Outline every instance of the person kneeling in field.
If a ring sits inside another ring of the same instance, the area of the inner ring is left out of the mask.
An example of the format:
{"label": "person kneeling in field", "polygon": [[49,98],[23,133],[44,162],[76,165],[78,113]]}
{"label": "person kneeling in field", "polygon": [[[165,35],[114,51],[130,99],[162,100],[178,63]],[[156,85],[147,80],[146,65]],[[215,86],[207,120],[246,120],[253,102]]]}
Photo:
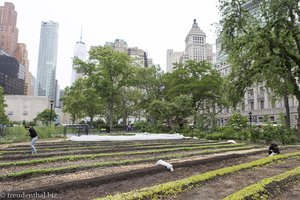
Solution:
{"label": "person kneeling in field", "polygon": [[32,152],[32,155],[37,154],[37,151],[34,145],[38,138],[36,130],[30,125],[26,125],[25,128],[28,129],[29,133],[28,131],[28,134],[31,138],[31,142],[30,144]]}
{"label": "person kneeling in field", "polygon": [[269,156],[271,156],[275,155],[280,154],[280,152],[277,144],[273,143],[272,143],[269,148],[269,149],[268,153],[269,151]]}

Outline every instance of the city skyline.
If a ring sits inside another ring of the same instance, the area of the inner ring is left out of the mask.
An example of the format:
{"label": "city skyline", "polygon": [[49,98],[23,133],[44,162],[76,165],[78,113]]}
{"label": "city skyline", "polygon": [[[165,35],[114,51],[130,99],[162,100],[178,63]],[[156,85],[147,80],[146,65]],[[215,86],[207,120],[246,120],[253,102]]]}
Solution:
{"label": "city skyline", "polygon": [[16,0],[2,2],[10,2],[15,5],[15,9],[18,15],[17,24],[19,31],[19,42],[26,44],[28,50],[30,71],[33,75],[37,74],[38,49],[40,33],[40,23],[43,21],[54,21],[60,24],[56,78],[57,77],[59,85],[62,89],[70,85],[72,70],[72,59],[74,52],[74,47],[80,36],[82,27],[82,39],[87,45],[88,50],[90,46],[99,45],[103,45],[107,42],[117,39],[124,39],[130,47],[137,47],[148,52],[148,57],[153,59],[153,64],[159,64],[164,71],[166,71],[166,59],[167,49],[182,50],[185,48],[185,38],[191,28],[194,19],[197,19],[199,26],[206,34],[208,43],[213,44],[215,43],[216,36],[215,32],[216,28],[214,24],[218,22],[218,11],[216,1],[200,1],[192,0],[176,2],[167,0],[162,2],[155,0],[148,4],[136,0],[124,1],[117,0],[109,1],[98,1],[92,0],[71,2],[54,0],[50,1],[44,1],[32,0],[28,1]]}

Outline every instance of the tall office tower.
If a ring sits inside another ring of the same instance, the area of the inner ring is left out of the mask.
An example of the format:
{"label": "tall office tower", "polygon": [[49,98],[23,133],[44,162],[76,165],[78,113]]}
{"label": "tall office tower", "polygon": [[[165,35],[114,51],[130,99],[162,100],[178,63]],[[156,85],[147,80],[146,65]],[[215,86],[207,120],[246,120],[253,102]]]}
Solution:
{"label": "tall office tower", "polygon": [[128,53],[128,46],[126,42],[127,41],[125,41],[121,39],[116,39],[114,43],[113,44],[114,49],[124,53]]}
{"label": "tall office tower", "polygon": [[205,60],[212,61],[212,45],[206,43],[206,35],[199,27],[195,19],[194,18],[194,22],[190,31],[186,37],[185,41],[186,45],[185,53],[187,59],[192,60],[201,61]]}
{"label": "tall office tower", "polygon": [[26,44],[20,43],[18,43],[17,48],[15,52],[15,57],[20,63],[20,64],[24,65],[25,69],[25,80],[24,91],[24,95],[33,96],[34,89],[32,83],[31,77],[32,77],[30,70],[29,72],[29,67],[28,52],[26,46]]}
{"label": "tall office tower", "polygon": [[39,52],[37,71],[37,76],[35,91],[35,96],[47,96],[54,101],[55,95],[55,79],[57,59],[58,41],[58,30],[59,26],[58,23],[51,21],[45,22],[44,20],[41,25]]}
{"label": "tall office tower", "polygon": [[104,46],[108,46],[120,52],[128,54],[133,60],[133,62],[136,66],[145,67],[152,66],[153,64],[153,60],[149,58],[147,52],[137,47],[128,47],[127,42],[121,39],[117,39],[113,42],[106,42]]}
{"label": "tall office tower", "polygon": [[174,67],[175,62],[176,63],[185,62],[185,61],[190,60],[202,61],[204,60],[212,62],[213,59],[212,46],[211,44],[206,43],[206,35],[199,27],[195,19],[194,18],[194,22],[191,29],[186,37],[185,41],[185,45],[186,47],[184,52],[175,52],[171,49],[167,49],[167,72],[172,72]]}
{"label": "tall office tower", "polygon": [[25,73],[25,69],[24,65],[20,64],[16,59],[0,49],[0,85],[4,90],[4,94],[13,95],[24,95],[24,91]]}
{"label": "tall office tower", "polygon": [[[76,42],[74,53],[74,57],[78,57],[80,59],[84,61],[86,61],[87,49],[85,44],[82,40],[82,35],[81,33],[80,40],[81,41]],[[83,76],[83,74],[79,71],[74,69],[75,66],[73,66],[72,71],[71,84],[72,84],[79,78]]]}
{"label": "tall office tower", "polygon": [[17,13],[14,9],[14,4],[7,2],[5,2],[4,6],[0,6],[0,48],[1,48],[10,56],[14,56],[15,52],[17,48],[18,36],[18,30],[16,26],[17,20]]}
{"label": "tall office tower", "polygon": [[184,54],[184,52],[174,52],[173,49],[168,49],[167,52],[167,72],[172,72],[176,63],[180,63],[180,60]]}

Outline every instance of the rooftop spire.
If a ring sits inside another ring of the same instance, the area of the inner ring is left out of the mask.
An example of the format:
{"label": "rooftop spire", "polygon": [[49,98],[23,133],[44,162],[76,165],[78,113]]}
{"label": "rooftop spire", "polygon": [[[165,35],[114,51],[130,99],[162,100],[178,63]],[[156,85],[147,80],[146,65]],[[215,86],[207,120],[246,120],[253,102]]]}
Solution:
{"label": "rooftop spire", "polygon": [[82,40],[82,34],[83,30],[82,29],[82,24],[81,26],[80,39],[81,40],[75,43],[79,44],[77,43],[85,44]]}
{"label": "rooftop spire", "polygon": [[82,42],[82,24],[81,26],[81,31],[80,38],[80,42]]}

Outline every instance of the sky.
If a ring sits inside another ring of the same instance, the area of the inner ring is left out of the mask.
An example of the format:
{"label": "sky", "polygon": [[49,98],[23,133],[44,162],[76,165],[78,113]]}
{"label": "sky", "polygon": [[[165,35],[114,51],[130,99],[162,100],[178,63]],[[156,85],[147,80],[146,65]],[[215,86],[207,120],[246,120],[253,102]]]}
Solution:
{"label": "sky", "polygon": [[80,40],[81,28],[82,26],[82,40],[88,47],[96,45],[103,45],[107,42],[113,42],[117,39],[124,39],[127,43],[128,47],[137,47],[144,50],[148,53],[148,57],[153,59],[154,64],[159,64],[164,72],[166,69],[166,55],[167,49],[172,49],[175,51],[184,51],[185,47],[185,39],[192,26],[194,18],[196,19],[199,27],[206,33],[206,39],[208,43],[215,44],[216,36],[216,24],[219,19],[217,4],[217,0],[76,0],[72,1],[68,0],[0,0],[2,7],[6,1],[14,4],[18,15],[17,20],[17,27],[19,30],[19,43],[26,43],[29,57],[29,69],[36,78],[38,57],[40,32],[42,21],[56,21],[59,25],[59,40],[57,61],[56,76],[61,89],[71,85],[72,59],[76,42]]}

